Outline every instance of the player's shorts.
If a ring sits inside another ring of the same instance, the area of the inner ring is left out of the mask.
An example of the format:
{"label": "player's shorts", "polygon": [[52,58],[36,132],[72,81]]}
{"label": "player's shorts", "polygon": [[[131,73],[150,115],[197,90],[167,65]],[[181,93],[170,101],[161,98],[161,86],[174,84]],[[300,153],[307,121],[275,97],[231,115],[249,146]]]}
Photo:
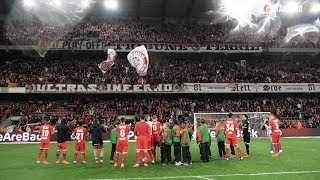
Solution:
{"label": "player's shorts", "polygon": [[128,143],[117,143],[116,148],[116,152],[118,152],[127,153],[128,151]]}
{"label": "player's shorts", "polygon": [[151,139],[149,137],[145,136],[140,136],[140,137],[138,136],[136,143],[136,150],[148,150],[148,149],[151,145],[151,141],[150,141]]}
{"label": "player's shorts", "polygon": [[243,137],[244,143],[249,144],[250,142],[251,136],[250,138],[250,133],[246,134],[244,134]]}
{"label": "player's shorts", "polygon": [[103,144],[99,144],[101,145],[93,145],[93,150],[102,150],[103,148]]}
{"label": "player's shorts", "polygon": [[64,151],[67,151],[68,149],[68,142],[66,141],[62,143],[57,143],[57,151],[62,151],[60,150]]}
{"label": "player's shorts", "polygon": [[233,138],[226,138],[225,141],[226,144],[233,145],[233,146],[238,144],[238,139],[235,137],[231,137]]}
{"label": "player's shorts", "polygon": [[76,144],[75,147],[75,151],[80,152],[85,152],[86,150],[85,151],[86,147],[86,144]]}
{"label": "player's shorts", "polygon": [[50,147],[50,142],[40,142],[40,149],[49,149]]}
{"label": "player's shorts", "polygon": [[280,133],[272,133],[271,138],[272,144],[279,144],[280,142]]}
{"label": "player's shorts", "polygon": [[161,147],[160,144],[160,137],[158,136],[152,136],[151,145],[153,147]]}

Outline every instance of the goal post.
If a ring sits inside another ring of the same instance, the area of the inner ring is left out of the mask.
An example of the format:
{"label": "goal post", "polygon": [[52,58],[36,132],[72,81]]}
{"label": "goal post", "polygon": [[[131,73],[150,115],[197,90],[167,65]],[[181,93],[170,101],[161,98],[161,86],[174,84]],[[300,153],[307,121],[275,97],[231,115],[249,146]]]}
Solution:
{"label": "goal post", "polygon": [[[268,135],[266,134],[267,132],[262,133],[261,128],[262,123],[263,124],[264,120],[269,119],[269,117],[271,113],[269,112],[230,112],[233,114],[233,118],[238,122],[240,128],[242,124],[243,115],[246,114],[248,117],[249,122],[250,120],[251,130],[251,135],[254,137],[259,137]],[[201,119],[204,119],[210,128],[211,128],[215,127],[217,123],[224,123],[222,122],[228,118],[229,111],[228,113],[194,113],[194,132],[193,137],[195,140],[195,135],[197,131],[197,128]],[[214,138],[216,133],[212,132],[210,134],[212,138]],[[259,131],[261,133],[258,133],[258,129]],[[239,138],[240,134],[238,134]]]}

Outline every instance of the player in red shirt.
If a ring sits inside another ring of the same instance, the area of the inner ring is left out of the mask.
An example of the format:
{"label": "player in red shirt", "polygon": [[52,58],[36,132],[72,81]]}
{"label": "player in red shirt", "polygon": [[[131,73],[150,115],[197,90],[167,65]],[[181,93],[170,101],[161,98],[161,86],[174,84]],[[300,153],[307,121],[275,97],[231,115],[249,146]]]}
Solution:
{"label": "player in red shirt", "polygon": [[40,137],[41,135],[40,147],[39,154],[38,152],[37,164],[40,164],[40,159],[42,155],[43,149],[44,151],[44,159],[43,164],[48,164],[47,158],[48,156],[48,151],[50,147],[50,138],[52,133],[53,135],[54,131],[53,127],[49,124],[51,122],[48,120],[46,120],[44,125],[42,125],[39,129]]}
{"label": "player in red shirt", "polygon": [[161,147],[160,142],[161,126],[160,122],[158,121],[157,116],[153,116],[152,119],[152,138],[151,142],[152,142],[151,146],[153,154],[153,157],[156,158],[156,146]]}
{"label": "player in red shirt", "polygon": [[237,135],[237,134],[239,131],[238,123],[232,118],[233,114],[231,113],[230,112],[228,116],[229,118],[225,120],[223,125],[224,129],[224,132],[226,141],[226,160],[228,160],[229,159],[230,145],[232,145],[236,147],[241,160],[243,159],[242,154],[242,152],[238,144]]}
{"label": "player in red shirt", "polygon": [[270,115],[269,126],[269,130],[270,128],[272,135],[271,133],[272,143],[275,149],[275,154],[274,154],[271,156],[278,157],[279,155],[279,147],[281,131],[279,128],[279,119],[278,119],[272,114]]}
{"label": "player in red shirt", "polygon": [[150,135],[150,131],[151,131],[150,127],[145,121],[144,117],[142,118],[141,118],[139,122],[137,122],[135,126],[134,133],[137,137],[136,146],[136,164],[132,166],[135,168],[139,167],[139,163],[141,156],[141,151],[143,151],[144,159],[144,166],[148,166],[147,163],[148,147],[148,143]]}
{"label": "player in red shirt", "polygon": [[116,130],[118,138],[116,148],[115,162],[114,167],[118,167],[118,164],[119,154],[122,153],[122,159],[121,168],[124,168],[127,156],[128,148],[128,133],[129,135],[131,125],[130,124],[128,125],[125,124],[125,119],[123,118],[121,118],[121,122],[120,124],[116,126]]}
{"label": "player in red shirt", "polygon": [[148,153],[152,161],[152,164],[156,163],[155,162],[154,152],[152,150],[152,132],[153,134],[152,129],[152,123],[151,119],[149,115],[145,115],[146,123],[149,125],[150,129],[148,140]]}
{"label": "player in red shirt", "polygon": [[88,131],[87,129],[83,127],[83,123],[84,122],[80,121],[78,123],[79,126],[74,130],[73,135],[75,136],[76,140],[75,150],[74,153],[74,162],[75,164],[78,156],[78,152],[79,152],[83,155],[82,156],[83,163],[86,163],[86,139],[88,135]]}

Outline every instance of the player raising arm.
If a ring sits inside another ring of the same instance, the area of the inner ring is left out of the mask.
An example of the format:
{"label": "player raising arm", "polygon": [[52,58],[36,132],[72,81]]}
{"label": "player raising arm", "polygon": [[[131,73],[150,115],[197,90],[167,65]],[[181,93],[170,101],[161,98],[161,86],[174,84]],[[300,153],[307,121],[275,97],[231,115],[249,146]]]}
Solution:
{"label": "player raising arm", "polygon": [[44,151],[44,159],[43,164],[48,164],[47,158],[48,156],[48,151],[50,147],[50,140],[51,134],[55,133],[54,132],[53,127],[48,123],[50,123],[49,119],[46,119],[45,122],[46,123],[39,128],[40,137],[41,135],[40,147],[39,154],[38,152],[37,164],[40,164],[40,159],[42,155],[43,149]]}
{"label": "player raising arm", "polygon": [[78,152],[80,152],[82,155],[82,159],[83,163],[86,163],[86,138],[88,137],[88,133],[87,129],[83,127],[83,123],[84,122],[80,121],[78,123],[79,126],[74,130],[73,135],[75,136],[76,140],[74,155],[74,162],[75,164],[78,156]]}
{"label": "player raising arm", "polygon": [[126,125],[125,123],[125,119],[123,118],[121,118],[120,122],[121,122],[120,124],[116,126],[116,130],[118,139],[117,141],[116,150],[115,160],[114,167],[118,167],[118,164],[119,154],[122,153],[122,159],[121,168],[124,168],[127,156],[128,148],[128,135],[130,131],[130,125]]}
{"label": "player raising arm", "polygon": [[229,112],[228,119],[227,118],[224,122],[223,128],[224,126],[224,132],[226,140],[226,160],[228,160],[229,159],[230,145],[232,145],[236,146],[241,161],[243,159],[242,154],[242,152],[238,144],[237,135],[237,134],[239,131],[238,123],[232,118],[233,114]]}

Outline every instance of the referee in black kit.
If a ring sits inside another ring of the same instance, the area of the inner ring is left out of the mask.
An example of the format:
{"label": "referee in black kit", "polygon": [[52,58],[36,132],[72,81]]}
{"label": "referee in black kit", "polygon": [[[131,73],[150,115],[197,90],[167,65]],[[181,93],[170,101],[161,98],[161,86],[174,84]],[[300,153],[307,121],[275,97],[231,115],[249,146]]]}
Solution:
{"label": "referee in black kit", "polygon": [[250,123],[248,119],[248,116],[245,114],[243,114],[243,123],[242,127],[243,131],[243,138],[246,148],[246,153],[247,153],[245,157],[248,158],[250,157],[249,147],[250,143],[250,137],[251,127]]}

